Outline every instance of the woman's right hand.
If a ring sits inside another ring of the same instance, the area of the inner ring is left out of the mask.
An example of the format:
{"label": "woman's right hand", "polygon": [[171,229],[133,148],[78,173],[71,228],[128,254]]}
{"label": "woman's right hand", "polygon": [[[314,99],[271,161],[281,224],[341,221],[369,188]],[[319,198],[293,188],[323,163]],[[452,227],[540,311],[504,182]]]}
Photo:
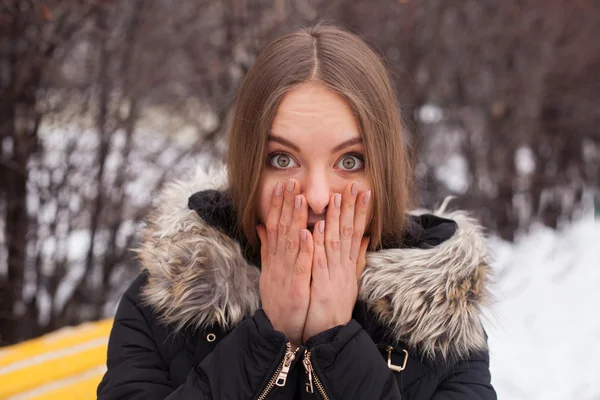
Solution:
{"label": "woman's right hand", "polygon": [[259,286],[262,308],[276,330],[283,332],[294,345],[301,345],[303,332],[310,300],[310,287],[313,253],[313,243],[311,234],[307,229],[308,206],[305,197],[299,194],[299,185],[295,180],[289,180],[284,186],[280,181],[274,188],[271,205],[267,218],[266,226],[258,225],[257,230],[261,245],[261,259],[262,265]]}

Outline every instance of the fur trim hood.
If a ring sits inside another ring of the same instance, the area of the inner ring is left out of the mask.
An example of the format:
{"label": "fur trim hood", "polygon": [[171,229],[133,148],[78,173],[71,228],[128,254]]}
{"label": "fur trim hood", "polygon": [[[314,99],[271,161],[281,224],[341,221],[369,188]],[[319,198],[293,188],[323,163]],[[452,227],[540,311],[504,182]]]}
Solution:
{"label": "fur trim hood", "polygon": [[[431,359],[449,359],[466,357],[469,352],[487,349],[486,337],[481,321],[483,307],[489,305],[490,297],[487,287],[491,273],[488,261],[488,255],[481,227],[463,211],[446,212],[444,204],[440,209],[430,212],[419,210],[412,212],[413,216],[435,216],[456,222],[454,231],[449,238],[434,246],[384,249],[367,253],[367,263],[361,280],[359,298],[386,328],[392,340],[404,343]],[[137,251],[143,268],[148,273],[148,281],[143,290],[143,298],[162,320],[178,330],[186,328],[202,329],[211,326],[230,329],[260,308],[258,285],[260,270],[248,260],[238,240],[210,224],[188,205],[188,199],[195,193],[208,189],[225,190],[226,171],[221,169],[210,172],[198,171],[188,180],[174,182],[166,186],[159,197],[158,204],[142,231],[142,243]]]}

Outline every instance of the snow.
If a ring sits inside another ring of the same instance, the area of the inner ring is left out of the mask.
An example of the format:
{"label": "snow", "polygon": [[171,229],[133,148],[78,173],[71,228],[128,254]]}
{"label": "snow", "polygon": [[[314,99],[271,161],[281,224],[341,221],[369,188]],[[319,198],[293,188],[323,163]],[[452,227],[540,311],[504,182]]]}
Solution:
{"label": "snow", "polygon": [[[600,320],[598,311],[600,307],[600,220],[596,220],[588,213],[579,220],[557,231],[538,226],[512,244],[493,237],[489,239],[496,279],[493,289],[496,302],[488,315],[486,328],[489,335],[492,381],[500,399],[522,400],[545,399],[600,399]],[[159,171],[178,159],[189,144],[183,141],[173,149],[161,134],[154,132],[135,135],[125,191],[133,206],[143,205],[152,200]],[[50,260],[54,254],[66,248],[66,257],[71,266],[56,295],[55,307],[61,307],[71,295],[83,272],[83,264],[90,241],[89,230],[77,229],[65,236],[44,238],[41,250],[45,260]],[[77,150],[70,155],[71,161],[83,168],[93,163],[94,157],[90,157],[97,145],[97,139],[92,131],[65,129],[43,139],[49,154],[43,162],[54,167],[59,177],[64,170],[64,154],[70,141],[77,141]],[[438,180],[454,193],[464,193],[467,185],[467,168],[465,158],[451,152],[434,171]],[[50,201],[39,211],[39,199],[36,193],[29,198],[29,210],[37,210],[41,222],[48,223],[55,217],[57,204]],[[527,175],[535,168],[530,149],[522,146],[515,155],[515,162],[520,175]],[[420,110],[420,119],[432,123],[444,117],[439,108],[429,105]],[[119,246],[126,246],[126,237],[138,227],[133,221],[126,221],[119,232]],[[47,292],[43,292],[39,298],[42,321],[49,319],[51,303]],[[113,181],[121,161],[115,157],[108,160],[106,174],[107,186]],[[84,174],[76,173],[71,178],[73,184],[84,188],[91,185]],[[100,229],[94,252],[104,252],[106,231]],[[32,167],[33,179],[44,187],[53,176],[43,176]],[[68,204],[75,210],[81,209],[83,196],[71,196]],[[585,149],[585,158],[598,157],[600,149],[590,144]],[[107,314],[114,312],[119,299],[115,296],[105,308]],[[200,156],[188,162],[210,165],[210,158]],[[124,280],[125,270],[120,270],[111,278],[115,283]],[[120,133],[114,137],[116,149],[123,145],[124,136]],[[455,140],[459,135],[439,135],[445,142]],[[0,145],[7,149],[12,143],[5,140]],[[25,292],[36,289],[29,284]],[[586,203],[594,203],[591,196]],[[54,141],[63,135],[65,139]],[[0,253],[0,259],[7,257]]]}
{"label": "snow", "polygon": [[443,110],[439,107],[435,105],[431,104],[426,104],[418,110],[418,117],[422,122],[432,124],[440,122],[443,118]]}
{"label": "snow", "polygon": [[489,242],[494,259],[493,264],[496,275],[496,281],[493,291],[497,301],[492,310],[488,327],[492,380],[500,399],[522,400],[539,399],[600,399],[600,343],[600,319],[597,312],[600,306],[600,222],[588,216],[559,231],[537,227],[511,245],[493,237]]}
{"label": "snow", "polygon": [[520,175],[528,175],[534,172],[536,164],[535,163],[535,157],[531,149],[525,146],[520,146],[517,150],[515,154],[515,161],[516,169]]}
{"label": "snow", "polygon": [[448,157],[445,163],[435,168],[435,176],[439,181],[444,183],[448,189],[457,194],[464,194],[468,189],[469,184],[467,179],[468,171],[467,163],[464,157],[458,154],[453,154]]}

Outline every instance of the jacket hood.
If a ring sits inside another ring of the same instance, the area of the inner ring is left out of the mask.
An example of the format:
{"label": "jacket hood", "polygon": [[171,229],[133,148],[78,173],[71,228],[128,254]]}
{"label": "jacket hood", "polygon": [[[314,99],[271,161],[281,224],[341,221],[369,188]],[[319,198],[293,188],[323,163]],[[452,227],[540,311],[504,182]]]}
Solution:
{"label": "jacket hood", "polygon": [[[408,228],[398,240],[398,247],[389,244],[380,250],[366,253],[367,264],[361,279],[359,298],[387,329],[392,340],[404,343],[431,359],[464,358],[471,352],[487,349],[486,336],[481,322],[482,308],[491,302],[487,287],[491,274],[482,228],[463,211],[447,212],[446,203],[436,211],[416,210],[412,212]],[[159,197],[157,207],[150,215],[142,231],[141,244],[137,252],[148,279],[143,291],[145,301],[163,321],[178,331],[186,328],[199,329],[216,326],[227,331],[260,308],[258,284],[260,273],[258,258],[246,244],[245,238],[235,228],[235,217],[225,195],[226,170],[220,169],[206,172],[199,169],[188,179],[167,184]]]}

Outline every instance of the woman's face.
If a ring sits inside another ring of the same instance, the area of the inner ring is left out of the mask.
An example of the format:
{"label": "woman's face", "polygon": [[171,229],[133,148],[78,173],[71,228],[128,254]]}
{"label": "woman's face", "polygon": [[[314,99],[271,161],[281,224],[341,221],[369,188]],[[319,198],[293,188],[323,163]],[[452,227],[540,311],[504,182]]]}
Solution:
{"label": "woman's face", "polygon": [[275,185],[280,181],[284,184],[290,179],[295,179],[300,186],[300,194],[304,195],[308,203],[308,228],[312,230],[315,223],[325,218],[327,207],[331,196],[336,193],[341,193],[347,184],[356,181],[360,182],[359,193],[371,189],[370,182],[365,173],[364,150],[357,121],[350,108],[343,98],[333,91],[320,84],[311,82],[300,85],[285,95],[276,113],[268,140],[266,166],[261,178],[258,210],[260,222],[266,221]]}

